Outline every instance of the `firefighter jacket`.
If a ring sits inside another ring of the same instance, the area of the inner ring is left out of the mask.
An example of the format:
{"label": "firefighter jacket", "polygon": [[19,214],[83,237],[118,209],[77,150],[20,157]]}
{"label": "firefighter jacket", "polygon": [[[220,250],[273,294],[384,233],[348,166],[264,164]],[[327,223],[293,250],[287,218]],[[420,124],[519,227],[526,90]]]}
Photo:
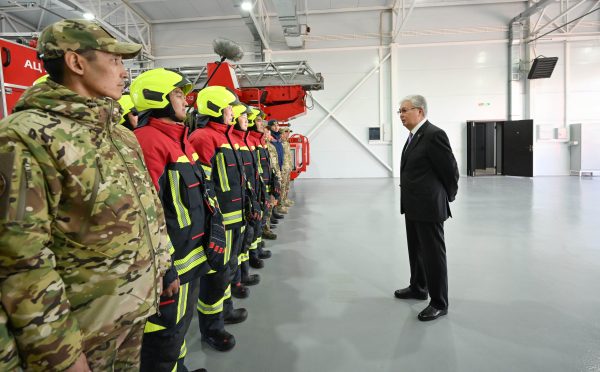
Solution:
{"label": "firefighter jacket", "polygon": [[243,212],[245,200],[244,181],[244,174],[240,160],[228,138],[227,133],[234,127],[210,121],[205,127],[197,129],[190,135],[189,140],[199,157],[200,162],[206,174],[207,178],[213,185],[220,208],[222,212],[225,228],[229,230],[240,227],[244,224]]}
{"label": "firefighter jacket", "polygon": [[243,172],[244,184],[243,184],[246,197],[246,202],[244,207],[248,221],[252,220],[252,214],[260,211],[259,201],[257,192],[257,172],[254,163],[253,157],[244,139],[246,132],[244,131],[238,130],[234,128],[228,132],[228,137],[238,156],[239,163]]}
{"label": "firefighter jacket", "polygon": [[241,158],[243,166],[245,178],[247,183],[246,185],[255,193],[258,189],[258,175],[257,170],[255,164],[254,155],[252,151],[246,142],[244,138],[246,136],[247,132],[234,129],[231,134],[231,138],[234,145],[237,148]]}
{"label": "firefighter jacket", "polygon": [[110,98],[96,99],[81,96],[50,79],[28,89],[17,103],[14,113],[0,122],[0,285],[1,299],[26,370],[54,371],[67,369],[89,345],[108,342],[120,329],[155,313],[161,289],[161,276],[171,265],[163,211],[143,161],[143,155],[133,133],[118,124],[121,114],[120,106]]}
{"label": "firefighter jacket", "polygon": [[182,284],[186,283],[206,273],[210,270],[203,244],[206,232],[207,220],[211,214],[206,198],[206,180],[198,162],[198,156],[187,138],[188,129],[184,125],[165,122],[155,118],[150,118],[148,124],[134,131],[143,151],[145,162],[164,209],[168,233],[174,248],[173,259],[174,265]]}
{"label": "firefighter jacket", "polygon": [[261,143],[262,133],[249,130],[245,134],[244,140],[246,144],[249,149],[252,160],[252,168],[246,169],[247,173],[251,169],[254,176],[255,190],[258,196],[261,203],[264,203],[266,196],[265,183],[262,177],[261,165],[260,160],[260,149]]}

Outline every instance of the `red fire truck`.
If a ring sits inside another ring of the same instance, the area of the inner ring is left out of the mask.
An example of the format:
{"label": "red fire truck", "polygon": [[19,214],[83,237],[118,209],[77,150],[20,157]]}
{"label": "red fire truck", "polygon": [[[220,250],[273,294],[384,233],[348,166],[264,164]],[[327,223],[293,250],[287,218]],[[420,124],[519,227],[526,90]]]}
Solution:
{"label": "red fire truck", "polygon": [[[313,72],[305,61],[293,61],[289,62],[262,62],[231,64],[224,62],[209,63],[206,67],[198,68],[191,67],[178,69],[196,83],[195,87],[202,87],[210,76],[209,86],[219,85],[235,90],[241,101],[252,106],[258,107],[266,113],[266,120],[278,120],[285,126],[289,126],[289,121],[306,113],[306,91],[323,89],[323,79],[321,75]],[[288,139],[292,150],[294,168],[291,173],[291,179],[297,178],[299,174],[305,171],[310,162],[310,148],[308,138],[300,134],[295,134]],[[192,92],[187,98],[192,105],[195,100],[197,92]]]}
{"label": "red fire truck", "polygon": [[0,72],[0,90],[2,97],[0,103],[1,107],[0,114],[0,118],[5,117],[12,112],[13,107],[24,91],[32,85],[35,80],[45,74],[41,60],[38,58],[36,50],[32,47],[4,39],[0,39],[0,53],[2,65]]}

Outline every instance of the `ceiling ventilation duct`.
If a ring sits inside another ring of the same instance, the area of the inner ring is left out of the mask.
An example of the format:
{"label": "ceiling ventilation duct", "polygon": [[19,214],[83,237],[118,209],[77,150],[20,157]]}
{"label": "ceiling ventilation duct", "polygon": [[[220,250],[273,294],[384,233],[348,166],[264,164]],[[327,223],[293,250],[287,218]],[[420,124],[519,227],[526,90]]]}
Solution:
{"label": "ceiling ventilation duct", "polygon": [[299,22],[296,6],[296,0],[272,0],[277,12],[279,21],[283,29],[284,38],[289,48],[304,48],[304,37],[301,33],[301,26]]}

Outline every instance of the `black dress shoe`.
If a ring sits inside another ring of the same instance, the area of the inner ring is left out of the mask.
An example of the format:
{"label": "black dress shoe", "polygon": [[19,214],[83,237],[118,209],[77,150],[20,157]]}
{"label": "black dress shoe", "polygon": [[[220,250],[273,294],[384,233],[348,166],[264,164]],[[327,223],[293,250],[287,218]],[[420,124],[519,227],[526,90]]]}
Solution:
{"label": "black dress shoe", "polygon": [[284,215],[280,213],[275,211],[274,209],[272,212],[272,216],[276,218],[277,219],[283,219],[284,217]]}
{"label": "black dress shoe", "polygon": [[418,314],[418,319],[421,321],[429,321],[437,319],[439,317],[447,314],[447,309],[441,310],[437,309],[430,305]]}
{"label": "black dress shoe", "polygon": [[409,299],[426,300],[428,296],[427,293],[416,293],[409,287],[406,288],[397,290],[393,293],[396,298],[403,299]]}
{"label": "black dress shoe", "polygon": [[267,259],[271,257],[272,255],[271,251],[269,250],[261,250],[263,251],[259,252],[258,257],[261,259]]}
{"label": "black dress shoe", "polygon": [[235,309],[230,313],[224,316],[224,323],[227,324],[235,324],[240,323],[246,320],[248,315],[247,309],[243,308],[237,308],[239,309]]}
{"label": "black dress shoe", "polygon": [[215,331],[209,331],[206,335],[202,335],[202,341],[207,343],[211,347],[219,351],[227,351],[232,349],[235,345],[235,337],[231,334],[224,330],[219,330]]}
{"label": "black dress shoe", "polygon": [[279,222],[279,220],[275,218],[271,218],[270,222],[272,226],[273,225],[277,225]]}
{"label": "black dress shoe", "polygon": [[206,372],[208,371],[204,368],[199,368],[201,369],[197,369],[190,372]]}
{"label": "black dress shoe", "polygon": [[250,267],[257,269],[263,268],[264,267],[264,263],[262,259],[250,256],[249,263]]}
{"label": "black dress shoe", "polygon": [[251,274],[246,277],[247,278],[242,278],[242,283],[246,286],[251,286],[259,284],[260,280],[260,275],[258,274]]}
{"label": "black dress shoe", "polygon": [[231,288],[231,293],[233,297],[240,299],[247,298],[249,295],[250,290],[241,283],[237,283],[236,285],[232,285]]}

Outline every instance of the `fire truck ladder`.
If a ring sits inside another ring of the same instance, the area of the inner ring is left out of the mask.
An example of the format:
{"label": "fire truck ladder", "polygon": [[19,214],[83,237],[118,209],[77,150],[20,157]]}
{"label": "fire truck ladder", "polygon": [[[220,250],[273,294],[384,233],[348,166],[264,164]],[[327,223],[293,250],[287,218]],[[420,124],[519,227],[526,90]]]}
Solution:
{"label": "fire truck ladder", "polygon": [[[292,61],[290,62],[258,62],[234,64],[230,65],[236,76],[239,84],[239,88],[262,88],[272,86],[289,86],[298,85],[302,86],[304,90],[320,90],[324,89],[324,83],[322,75],[313,71],[306,61]],[[207,66],[201,67],[183,67],[174,69],[186,76],[189,80],[193,82],[196,89],[202,88],[206,82],[207,78]],[[133,70],[132,75],[136,75]],[[227,68],[223,66],[219,68]]]}

